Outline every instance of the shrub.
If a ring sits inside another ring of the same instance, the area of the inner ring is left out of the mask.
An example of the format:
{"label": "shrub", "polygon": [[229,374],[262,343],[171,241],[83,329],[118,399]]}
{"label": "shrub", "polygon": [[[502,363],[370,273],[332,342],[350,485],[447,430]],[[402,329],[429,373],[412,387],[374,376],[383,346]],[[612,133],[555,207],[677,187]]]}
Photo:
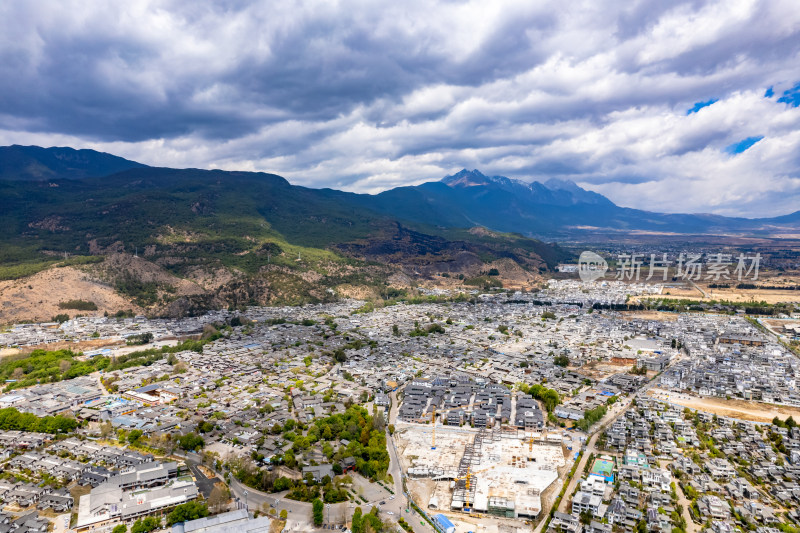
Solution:
{"label": "shrub", "polygon": [[94,311],[98,309],[97,305],[94,302],[77,299],[73,299],[75,300],[71,300],[60,302],[58,305],[60,309],[70,309],[84,311]]}

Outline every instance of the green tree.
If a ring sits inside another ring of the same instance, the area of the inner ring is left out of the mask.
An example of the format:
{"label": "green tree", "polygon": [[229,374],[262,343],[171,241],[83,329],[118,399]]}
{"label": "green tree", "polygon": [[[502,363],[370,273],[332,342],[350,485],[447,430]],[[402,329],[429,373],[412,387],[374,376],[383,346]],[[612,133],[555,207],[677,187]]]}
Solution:
{"label": "green tree", "polygon": [[194,433],[189,433],[182,436],[178,439],[179,445],[182,449],[192,451],[198,450],[204,446],[204,439],[198,435]]}
{"label": "green tree", "polygon": [[557,356],[554,359],[554,364],[558,366],[565,367],[569,366],[569,358],[565,355],[562,354]]}
{"label": "green tree", "polygon": [[351,528],[353,533],[363,533],[362,514],[362,510],[360,507],[356,507],[352,519],[351,524]]}
{"label": "green tree", "polygon": [[276,478],[273,484],[273,492],[281,492],[292,488],[292,483],[290,479],[283,476]]}
{"label": "green tree", "polygon": [[131,529],[131,533],[149,533],[149,532],[159,528],[161,525],[161,521],[159,518],[152,516],[148,516],[143,519],[137,520],[133,525]]}
{"label": "green tree", "polygon": [[167,515],[167,525],[170,526],[180,522],[184,522],[194,520],[208,516],[209,512],[207,507],[204,503],[196,501],[191,501],[177,506]]}
{"label": "green tree", "polygon": [[323,514],[324,504],[319,498],[315,498],[312,503],[313,515],[313,521],[316,526],[320,526],[323,522]]}
{"label": "green tree", "polygon": [[140,430],[137,429],[133,430],[128,434],[127,439],[130,444],[134,444],[139,441],[143,434],[144,433]]}
{"label": "green tree", "polygon": [[119,524],[113,528],[112,533],[127,533],[127,526],[124,524]]}

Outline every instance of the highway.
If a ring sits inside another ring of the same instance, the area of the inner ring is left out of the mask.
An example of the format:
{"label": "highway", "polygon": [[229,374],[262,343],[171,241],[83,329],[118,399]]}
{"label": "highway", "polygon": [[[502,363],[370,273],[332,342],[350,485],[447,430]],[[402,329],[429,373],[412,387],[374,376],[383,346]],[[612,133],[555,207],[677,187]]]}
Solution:
{"label": "highway", "polygon": [[580,480],[589,456],[597,451],[596,446],[596,442],[604,429],[625,413],[634,397],[630,396],[623,401],[613,404],[605,416],[596,425],[597,428],[590,437],[582,454],[575,472],[561,501],[558,509],[560,512],[569,513],[571,509],[571,496],[575,490],[578,482]]}

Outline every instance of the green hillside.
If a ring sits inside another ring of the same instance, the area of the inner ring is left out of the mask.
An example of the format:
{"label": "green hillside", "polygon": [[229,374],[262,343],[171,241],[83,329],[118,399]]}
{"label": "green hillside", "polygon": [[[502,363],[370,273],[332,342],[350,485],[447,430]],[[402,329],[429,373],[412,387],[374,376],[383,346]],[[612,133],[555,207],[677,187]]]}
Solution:
{"label": "green hillside", "polygon": [[[92,272],[140,305],[165,307],[178,298],[184,303],[170,314],[192,312],[226,303],[236,305],[251,303],[300,303],[330,298],[328,289],[342,284],[373,287],[376,294],[382,293],[391,274],[401,271],[429,276],[439,271],[458,272],[466,256],[473,263],[509,259],[534,273],[544,270],[566,256],[556,247],[516,235],[474,231],[398,221],[362,206],[362,195],[293,186],[277,175],[260,173],[144,168],[132,169],[106,177],[77,180],[0,181],[0,192],[6,203],[0,215],[0,278],[9,279],[31,274],[62,260],[65,251],[72,257],[67,261],[88,264]],[[210,276],[218,269],[233,273],[235,277],[213,293],[179,298],[174,281],[148,277],[125,264],[97,265],[104,255],[134,253],[178,279],[195,276],[200,268]]]}

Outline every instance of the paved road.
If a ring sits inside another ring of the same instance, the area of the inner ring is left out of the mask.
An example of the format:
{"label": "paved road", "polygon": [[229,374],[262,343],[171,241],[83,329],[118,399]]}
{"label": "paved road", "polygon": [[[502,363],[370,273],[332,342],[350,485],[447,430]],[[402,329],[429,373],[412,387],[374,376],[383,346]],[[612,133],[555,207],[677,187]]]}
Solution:
{"label": "paved road", "polygon": [[103,384],[102,379],[103,376],[101,372],[97,371],[90,374],[90,376],[96,379],[101,392],[101,396],[109,396],[111,395]]}
{"label": "paved road", "polygon": [[[231,480],[228,485],[234,498],[245,504],[252,511],[258,510],[265,512],[272,508],[276,509],[276,515],[282,510],[286,510],[288,515],[287,530],[309,531],[312,521],[312,504],[284,498],[289,491],[277,493],[265,493],[246,486],[231,476]],[[349,524],[356,506],[360,506],[363,512],[368,512],[374,507],[381,507],[381,519],[399,518],[402,505],[397,496],[392,500],[392,494],[379,485],[370,482],[358,474],[353,474],[354,489],[360,486],[366,488],[362,492],[371,497],[366,503],[360,502],[343,502],[335,504],[326,504],[324,512],[325,523],[338,524]],[[200,483],[201,479],[207,479],[195,465],[200,464],[200,457],[187,454],[187,462]],[[407,520],[411,513],[403,513]],[[392,515],[387,514],[386,511],[392,511]],[[380,503],[386,501],[386,506]],[[421,533],[426,530],[416,530]]]}
{"label": "paved road", "polygon": [[[596,453],[596,441],[602,433],[605,428],[613,423],[618,417],[622,416],[630,405],[633,398],[634,397],[630,396],[623,401],[613,404],[603,419],[601,419],[595,427],[597,428],[589,439],[582,454],[575,472],[560,503],[558,510],[564,513],[569,513],[571,509],[572,495],[576,487],[578,482],[582,477],[583,472],[590,455]],[[541,521],[540,526],[541,527],[545,521]]]}
{"label": "paved road", "polygon": [[709,298],[708,294],[700,287],[693,282],[695,281],[689,280],[690,284],[697,290],[702,294],[703,298]]}
{"label": "paved road", "polygon": [[[387,446],[390,458],[390,463],[388,471],[392,476],[394,484],[393,488],[396,498],[391,501],[387,501],[387,509],[398,514],[403,516],[407,522],[411,525],[415,533],[431,533],[433,529],[410,505],[409,499],[403,491],[402,476],[403,476],[399,458],[397,452],[393,438],[389,435],[387,429]],[[399,408],[399,403],[397,394],[405,385],[398,390],[390,393],[391,405],[388,420],[390,424],[395,424]]]}
{"label": "paved road", "polygon": [[[578,482],[581,478],[589,455],[596,452],[596,441],[605,428],[610,425],[619,417],[623,415],[630,405],[636,394],[644,394],[657,383],[658,377],[656,376],[648,382],[636,392],[630,395],[625,400],[616,403],[612,405],[610,410],[600,422],[594,426],[594,430],[592,435],[588,441],[579,463],[558,508],[560,512],[568,513],[571,509],[572,495],[576,487]],[[683,358],[683,354],[679,353],[665,370],[676,364]],[[541,521],[536,531],[540,531],[545,521]]]}
{"label": "paved road", "polygon": [[[675,481],[676,490],[678,498],[678,503],[682,508],[682,516],[686,522],[686,529],[687,533],[699,533],[701,526],[695,523],[692,519],[690,511],[691,502],[686,497],[680,485],[676,479]],[[663,467],[666,467],[672,462],[671,461],[664,463]]]}
{"label": "paved road", "polygon": [[196,463],[187,461],[188,467],[195,478],[198,488],[203,495],[205,499],[208,499],[212,492],[216,483],[220,481],[219,477],[209,478],[198,468]]}
{"label": "paved road", "polygon": [[[228,485],[231,491],[232,496],[247,504],[249,509],[253,510],[261,509],[265,504],[267,509],[272,505],[277,509],[276,514],[281,510],[286,509],[290,517],[293,515],[301,515],[310,522],[311,518],[311,503],[299,502],[283,499],[286,492],[271,494],[261,492],[245,486],[231,475],[231,481]],[[194,466],[201,463],[201,458],[195,454],[187,454],[186,459],[193,473],[199,472]],[[225,477],[217,472],[216,475],[221,478]],[[201,472],[200,476],[205,479]]]}
{"label": "paved road", "polygon": [[71,516],[70,512],[65,514],[59,515],[53,518],[47,518],[53,525],[52,533],[66,533],[69,529],[69,525]]}

